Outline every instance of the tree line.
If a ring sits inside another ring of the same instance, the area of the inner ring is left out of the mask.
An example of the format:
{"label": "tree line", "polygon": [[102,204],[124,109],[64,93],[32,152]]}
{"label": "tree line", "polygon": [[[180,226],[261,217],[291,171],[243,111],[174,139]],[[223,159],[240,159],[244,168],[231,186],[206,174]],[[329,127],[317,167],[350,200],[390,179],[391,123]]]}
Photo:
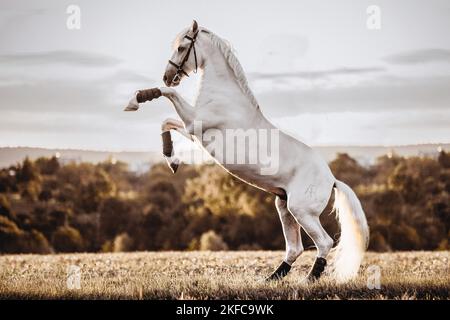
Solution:
{"label": "tree line", "polygon": [[[271,250],[284,249],[284,240],[280,222],[274,206],[274,196],[250,186],[233,177],[215,164],[190,165],[183,164],[174,176],[163,162],[152,166],[147,172],[140,174],[130,171],[125,163],[112,161],[95,164],[89,163],[77,163],[61,164],[56,157],[31,160],[27,158],[16,165],[0,169],[0,253],[110,252],[152,250]],[[350,185],[359,196],[366,213],[371,233],[369,250],[380,251],[405,250],[449,250],[450,220],[450,154],[442,151],[437,158],[387,156],[379,157],[372,166],[363,166],[346,154],[338,154],[330,166],[335,176]],[[334,240],[339,238],[338,226],[330,204],[320,218]],[[308,248],[314,245],[303,233],[304,246]]]}

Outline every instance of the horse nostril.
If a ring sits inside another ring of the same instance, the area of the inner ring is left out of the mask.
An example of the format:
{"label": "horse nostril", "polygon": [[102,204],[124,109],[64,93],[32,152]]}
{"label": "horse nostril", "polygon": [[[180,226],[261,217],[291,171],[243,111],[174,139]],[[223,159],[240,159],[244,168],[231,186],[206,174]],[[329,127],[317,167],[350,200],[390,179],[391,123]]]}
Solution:
{"label": "horse nostril", "polygon": [[167,81],[167,77],[165,74],[163,77],[163,81],[166,82]]}

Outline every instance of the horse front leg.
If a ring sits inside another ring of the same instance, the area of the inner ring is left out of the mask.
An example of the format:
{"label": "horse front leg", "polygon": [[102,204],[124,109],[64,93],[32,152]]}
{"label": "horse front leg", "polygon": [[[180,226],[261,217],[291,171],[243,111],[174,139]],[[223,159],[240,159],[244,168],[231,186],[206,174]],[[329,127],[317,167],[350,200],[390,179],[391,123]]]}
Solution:
{"label": "horse front leg", "polygon": [[159,98],[162,94],[160,89],[158,88],[152,88],[150,89],[140,90],[136,91],[132,98],[129,102],[127,106],[124,110],[125,111],[136,111],[138,110],[141,103],[145,103],[147,101],[151,101],[151,100]]}
{"label": "horse front leg", "polygon": [[163,149],[163,154],[170,169],[175,173],[179,167],[180,161],[175,155],[173,147],[173,143],[171,138],[171,134],[170,130],[174,130],[178,132],[192,141],[192,137],[187,131],[184,127],[183,122],[178,120],[168,118],[164,121],[162,125],[162,132],[161,137],[162,135]]}
{"label": "horse front leg", "polygon": [[186,126],[190,125],[194,122],[195,116],[195,108],[187,102],[184,98],[179,95],[177,91],[172,88],[166,87],[161,87],[160,89],[161,95],[165,97],[171,101],[177,113],[180,117]]}
{"label": "horse front leg", "polygon": [[137,111],[141,103],[144,103],[163,96],[170,100],[174,106],[176,111],[180,117],[186,125],[193,123],[195,116],[195,111],[194,107],[187,102],[173,88],[165,87],[159,88],[154,88],[142,90],[138,90],[134,95],[125,109],[125,111]]}
{"label": "horse front leg", "polygon": [[169,99],[173,104],[178,114],[184,122],[173,119],[166,119],[162,125],[162,130],[163,154],[169,166],[173,173],[177,171],[180,161],[174,156],[173,145],[170,130],[175,130],[177,131],[189,139],[193,141],[192,137],[185,128],[185,123],[190,124],[192,123],[195,117],[194,108],[183,99],[174,89],[166,87],[154,88],[142,90],[138,90],[134,95],[125,109],[125,111],[137,111],[141,103],[144,103],[163,96]]}

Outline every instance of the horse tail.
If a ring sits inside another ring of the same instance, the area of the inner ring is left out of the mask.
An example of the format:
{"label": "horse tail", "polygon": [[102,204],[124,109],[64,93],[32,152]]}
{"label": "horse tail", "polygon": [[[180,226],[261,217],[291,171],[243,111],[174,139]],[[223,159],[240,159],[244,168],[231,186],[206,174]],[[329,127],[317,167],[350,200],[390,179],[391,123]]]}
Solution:
{"label": "horse tail", "polygon": [[332,271],[336,279],[340,281],[345,281],[354,278],[357,274],[363,258],[365,250],[367,249],[369,237],[369,230],[364,212],[360,202],[353,190],[346,184],[336,179],[335,186],[335,200],[334,207],[341,229],[341,234],[339,242],[335,249],[335,256],[332,265]]}

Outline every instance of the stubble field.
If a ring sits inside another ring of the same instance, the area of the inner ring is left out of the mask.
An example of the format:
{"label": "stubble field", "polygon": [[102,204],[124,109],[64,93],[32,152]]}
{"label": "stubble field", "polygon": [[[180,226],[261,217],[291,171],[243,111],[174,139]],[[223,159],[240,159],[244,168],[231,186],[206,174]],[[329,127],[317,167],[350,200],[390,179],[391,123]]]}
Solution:
{"label": "stubble field", "polygon": [[[326,276],[313,285],[302,282],[314,260],[315,251],[307,251],[298,259],[289,275],[281,282],[267,283],[263,280],[283,259],[283,251],[231,251],[229,252],[149,252],[102,254],[23,255],[8,255],[0,256],[0,299],[271,299],[449,299],[450,283],[449,267],[450,259],[450,251],[432,252],[373,253],[367,253],[359,277],[348,284],[338,284]],[[380,288],[376,289],[378,271],[380,276]],[[78,267],[80,272],[74,272]]]}

